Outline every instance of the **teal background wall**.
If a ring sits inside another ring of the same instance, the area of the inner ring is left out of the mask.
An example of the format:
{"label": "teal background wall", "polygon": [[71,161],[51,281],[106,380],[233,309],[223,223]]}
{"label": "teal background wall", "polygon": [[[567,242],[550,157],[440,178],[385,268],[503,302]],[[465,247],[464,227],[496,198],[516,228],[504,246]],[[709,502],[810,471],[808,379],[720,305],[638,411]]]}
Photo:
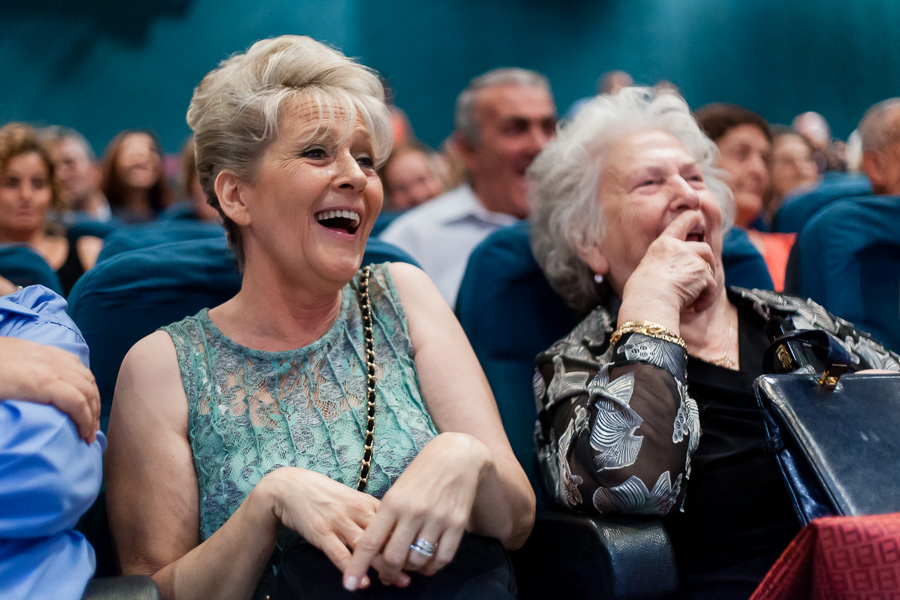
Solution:
{"label": "teal background wall", "polygon": [[307,34],[338,47],[389,77],[398,105],[406,111],[420,139],[435,146],[450,132],[454,97],[470,78],[494,66],[522,66],[541,70],[550,77],[561,112],[576,99],[592,93],[597,76],[613,67],[627,70],[644,84],[667,78],[677,84],[692,107],[712,101],[733,101],[757,110],[772,122],[786,122],[804,110],[818,110],[830,120],[836,137],[847,137],[869,104],[900,93],[900,3],[893,0],[597,0],[385,0],[378,2],[359,0],[159,0],[134,4],[112,0],[0,0],[0,122],[15,120],[72,126],[86,134],[100,154],[110,139],[122,128],[147,127],[158,132],[167,152],[176,152],[189,133],[183,118],[195,83],[222,59],[263,37],[287,33]]}

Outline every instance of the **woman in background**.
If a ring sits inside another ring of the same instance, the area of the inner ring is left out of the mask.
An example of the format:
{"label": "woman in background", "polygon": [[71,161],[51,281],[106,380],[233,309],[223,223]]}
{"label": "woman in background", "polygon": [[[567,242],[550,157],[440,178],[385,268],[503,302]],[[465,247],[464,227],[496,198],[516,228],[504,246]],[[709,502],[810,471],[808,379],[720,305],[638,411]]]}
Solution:
{"label": "woman in background", "polygon": [[704,132],[715,142],[719,152],[716,166],[728,175],[726,180],[733,194],[735,211],[734,224],[744,230],[765,261],[772,279],[775,291],[783,291],[788,258],[796,235],[763,231],[766,227],[763,216],[764,201],[770,185],[769,164],[772,148],[772,135],[768,124],[762,116],[745,108],[733,104],[713,103],[696,110],[696,118]]}
{"label": "woman in background", "polygon": [[814,156],[815,150],[811,143],[801,134],[790,128],[782,126],[774,126],[772,133],[772,147],[768,162],[770,178],[769,189],[764,199],[763,216],[766,223],[770,225],[775,214],[787,195],[802,188],[810,188],[818,182],[819,175]]}
{"label": "woman in background", "polygon": [[161,211],[172,203],[172,196],[164,177],[162,154],[158,141],[149,130],[126,130],[118,134],[108,146],[104,157],[101,186],[110,204],[113,214],[126,223],[137,223],[155,220]]}
{"label": "woman in background", "polygon": [[391,210],[404,211],[428,201],[444,192],[445,188],[435,170],[439,158],[423,146],[416,144],[395,147],[381,171],[381,176],[385,189],[385,197]]}
{"label": "woman in background", "polygon": [[62,209],[54,176],[54,166],[48,149],[39,138],[37,131],[31,126],[20,123],[11,123],[0,129],[0,243],[17,243],[30,245],[57,273],[66,296],[79,277],[94,265],[102,247],[102,239],[87,235],[70,240],[62,226],[48,221],[49,211]]}

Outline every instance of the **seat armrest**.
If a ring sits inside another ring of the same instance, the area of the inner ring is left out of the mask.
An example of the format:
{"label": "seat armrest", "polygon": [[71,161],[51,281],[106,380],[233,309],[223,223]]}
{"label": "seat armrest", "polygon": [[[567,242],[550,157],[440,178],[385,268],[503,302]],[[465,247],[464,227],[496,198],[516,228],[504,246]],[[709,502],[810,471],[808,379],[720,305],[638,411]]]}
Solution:
{"label": "seat armrest", "polygon": [[522,549],[514,552],[513,558],[517,574],[520,598],[564,597],[568,600],[583,599],[618,599],[663,598],[674,595],[678,589],[678,574],[673,550],[668,535],[659,517],[608,515],[580,515],[556,509],[538,511],[533,532]]}
{"label": "seat armrest", "polygon": [[143,575],[107,577],[93,579],[88,584],[84,594],[82,600],[159,600],[160,596],[157,585],[151,577]]}

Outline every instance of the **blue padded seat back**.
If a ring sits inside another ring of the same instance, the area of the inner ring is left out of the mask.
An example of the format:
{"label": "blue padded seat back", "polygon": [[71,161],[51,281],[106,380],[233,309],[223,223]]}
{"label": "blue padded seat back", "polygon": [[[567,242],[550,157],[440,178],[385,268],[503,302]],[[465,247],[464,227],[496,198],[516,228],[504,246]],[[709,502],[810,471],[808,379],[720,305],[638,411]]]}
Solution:
{"label": "blue padded seat back", "polygon": [[773,232],[792,233],[800,232],[810,218],[820,210],[838,199],[868,195],[872,194],[871,185],[867,177],[860,175],[849,175],[841,173],[826,173],[825,178],[814,188],[789,195],[777,211],[773,221]]}
{"label": "blue padded seat back", "polygon": [[158,221],[200,221],[194,209],[191,201],[185,200],[174,203],[162,211],[158,217]]}
{"label": "blue padded seat back", "polygon": [[375,237],[379,236],[395,219],[403,214],[403,211],[382,211],[379,215],[369,236]]}
{"label": "blue padded seat back", "polygon": [[816,214],[802,231],[796,243],[794,285],[790,291],[800,296],[811,298],[836,315],[853,323],[895,351],[900,352],[900,196],[866,196],[838,201]]}
{"label": "blue padded seat back", "polygon": [[225,229],[220,225],[215,223],[185,220],[170,220],[124,226],[107,236],[104,240],[104,246],[98,258],[98,262],[104,261],[123,252],[143,248],[169,243],[196,239],[225,238]]}
{"label": "blue padded seat back", "polygon": [[62,295],[62,288],[59,278],[54,270],[39,254],[30,247],[22,244],[0,244],[0,275],[16,285],[25,287],[38,284],[42,285]]}
{"label": "blue padded seat back", "polygon": [[85,218],[77,219],[73,224],[67,226],[67,236],[71,239],[76,239],[83,236],[92,236],[104,239],[124,225],[117,219],[111,219],[107,221],[98,221]]}
{"label": "blue padded seat back", "polygon": [[[69,296],[69,313],[81,330],[91,350],[91,364],[100,392],[102,405],[101,426],[106,431],[118,371],[123,358],[132,345],[160,327],[197,313],[201,308],[217,306],[235,295],[240,289],[241,280],[235,255],[228,247],[224,235],[212,238],[181,241],[123,252],[99,263],[79,280]],[[364,263],[397,261],[415,264],[408,254],[381,240],[370,240],[364,258]]]}
{"label": "blue padded seat back", "polygon": [[[533,450],[533,436],[537,413],[533,393],[533,362],[537,354],[568,333],[579,322],[579,317],[550,286],[531,252],[528,221],[524,221],[496,231],[477,246],[470,257],[457,300],[457,315],[474,349],[493,391],[505,430],[517,458],[525,470],[537,494],[540,507],[548,505]],[[773,288],[765,263],[743,231],[732,229],[724,240],[723,257],[726,281],[731,286]]]}

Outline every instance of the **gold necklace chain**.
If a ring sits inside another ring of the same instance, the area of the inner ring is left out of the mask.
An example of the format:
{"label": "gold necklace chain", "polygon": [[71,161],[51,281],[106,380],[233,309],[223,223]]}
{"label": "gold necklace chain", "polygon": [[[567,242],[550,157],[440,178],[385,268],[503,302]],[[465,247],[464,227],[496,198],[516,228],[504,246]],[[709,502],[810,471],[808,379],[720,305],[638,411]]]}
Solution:
{"label": "gold necklace chain", "polygon": [[736,319],[736,315],[729,317],[729,329],[724,353],[721,357],[714,359],[708,358],[698,353],[696,356],[702,360],[716,366],[732,369],[736,366],[736,361],[729,356],[734,328],[734,322]]}

